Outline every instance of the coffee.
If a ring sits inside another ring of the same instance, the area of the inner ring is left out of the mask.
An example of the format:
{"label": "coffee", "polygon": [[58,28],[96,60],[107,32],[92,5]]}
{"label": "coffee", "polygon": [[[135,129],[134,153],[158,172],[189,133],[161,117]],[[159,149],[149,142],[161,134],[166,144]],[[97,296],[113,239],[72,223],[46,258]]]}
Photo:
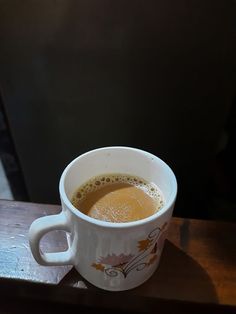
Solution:
{"label": "coffee", "polygon": [[148,182],[141,178],[125,174],[106,174],[98,176],[92,178],[77,189],[72,198],[72,204],[83,213],[93,218],[105,221],[118,223],[125,222],[129,222],[143,219],[156,213],[164,205],[164,200],[161,192],[155,184]]}

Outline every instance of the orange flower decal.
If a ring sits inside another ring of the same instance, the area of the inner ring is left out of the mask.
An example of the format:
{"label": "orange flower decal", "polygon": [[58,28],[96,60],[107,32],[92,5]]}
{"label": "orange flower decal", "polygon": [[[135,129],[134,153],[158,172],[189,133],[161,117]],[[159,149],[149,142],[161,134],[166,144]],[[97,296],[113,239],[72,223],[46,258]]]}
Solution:
{"label": "orange flower decal", "polygon": [[99,263],[93,263],[92,266],[93,267],[97,270],[99,270],[103,272],[105,267],[101,264]]}
{"label": "orange flower decal", "polygon": [[146,240],[142,240],[138,241],[138,244],[139,252],[143,251],[149,248],[150,244],[151,244],[151,240],[149,239],[144,239]]}
{"label": "orange flower decal", "polygon": [[129,273],[133,271],[140,271],[152,265],[156,262],[164,244],[164,241],[166,237],[168,224],[165,222],[161,227],[157,227],[150,232],[147,237],[143,240],[139,240],[137,244],[137,252],[135,255],[131,254],[126,254],[122,253],[118,255],[111,253],[105,256],[102,256],[94,263],[91,266],[107,275],[111,277],[115,277],[121,274],[126,278]]}

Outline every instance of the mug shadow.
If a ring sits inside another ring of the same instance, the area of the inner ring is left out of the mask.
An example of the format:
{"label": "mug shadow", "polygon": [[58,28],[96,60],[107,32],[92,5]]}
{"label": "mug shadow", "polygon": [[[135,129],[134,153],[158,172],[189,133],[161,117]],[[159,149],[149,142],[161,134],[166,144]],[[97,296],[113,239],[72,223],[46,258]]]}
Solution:
{"label": "mug shadow", "polygon": [[74,267],[60,280],[59,285],[72,287],[82,289],[97,290],[98,288],[91,284],[80,275]]}
{"label": "mug shadow", "polygon": [[[177,300],[213,303],[218,303],[217,295],[211,279],[204,269],[193,259],[184,252],[169,241],[166,240],[159,267],[150,279],[140,286],[129,291],[118,292],[124,294],[135,295],[145,297],[150,297]],[[73,268],[63,277],[59,284],[62,285],[84,289],[95,290],[99,289],[89,283]]]}
{"label": "mug shadow", "polygon": [[213,284],[207,272],[192,258],[168,240],[166,240],[158,269],[149,280],[139,287],[135,288],[132,292],[138,295],[153,297],[157,297],[167,299],[171,299],[197,302],[218,303],[218,298]]}

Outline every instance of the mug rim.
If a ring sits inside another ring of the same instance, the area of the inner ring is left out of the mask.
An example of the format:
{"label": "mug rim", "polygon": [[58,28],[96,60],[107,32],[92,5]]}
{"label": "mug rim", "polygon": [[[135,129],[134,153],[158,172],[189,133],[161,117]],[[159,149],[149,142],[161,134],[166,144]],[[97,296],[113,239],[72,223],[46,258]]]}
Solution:
{"label": "mug rim", "polygon": [[[86,152],[80,155],[71,161],[64,169],[60,178],[59,185],[59,191],[61,199],[65,204],[70,211],[78,217],[87,222],[91,224],[96,225],[101,227],[114,228],[122,228],[135,227],[149,223],[160,217],[170,209],[174,203],[176,199],[177,193],[177,181],[174,173],[170,167],[161,159],[155,155],[151,153],[141,149],[125,146],[108,146],[94,149]],[[106,149],[118,150],[122,149],[123,150],[130,150],[147,155],[152,158],[157,159],[159,163],[161,163],[168,171],[171,178],[172,189],[171,194],[167,203],[157,212],[152,215],[147,217],[143,219],[138,220],[129,222],[120,222],[122,223],[104,221],[93,218],[83,213],[74,206],[73,205],[67,196],[65,191],[64,182],[68,171],[74,163],[75,163],[80,159],[86,157],[86,155],[92,154],[102,150],[108,150]]]}

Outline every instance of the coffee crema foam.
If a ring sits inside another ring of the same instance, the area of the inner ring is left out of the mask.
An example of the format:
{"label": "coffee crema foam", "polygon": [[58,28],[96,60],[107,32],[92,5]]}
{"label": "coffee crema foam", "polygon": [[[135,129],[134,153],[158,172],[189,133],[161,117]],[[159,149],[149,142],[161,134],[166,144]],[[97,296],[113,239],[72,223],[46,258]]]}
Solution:
{"label": "coffee crema foam", "polygon": [[92,178],[79,187],[74,193],[71,202],[76,208],[85,214],[96,219],[112,222],[128,222],[142,219],[152,215],[163,207],[164,203],[164,199],[162,193],[154,183],[148,182],[142,178],[125,174],[104,174]]}

